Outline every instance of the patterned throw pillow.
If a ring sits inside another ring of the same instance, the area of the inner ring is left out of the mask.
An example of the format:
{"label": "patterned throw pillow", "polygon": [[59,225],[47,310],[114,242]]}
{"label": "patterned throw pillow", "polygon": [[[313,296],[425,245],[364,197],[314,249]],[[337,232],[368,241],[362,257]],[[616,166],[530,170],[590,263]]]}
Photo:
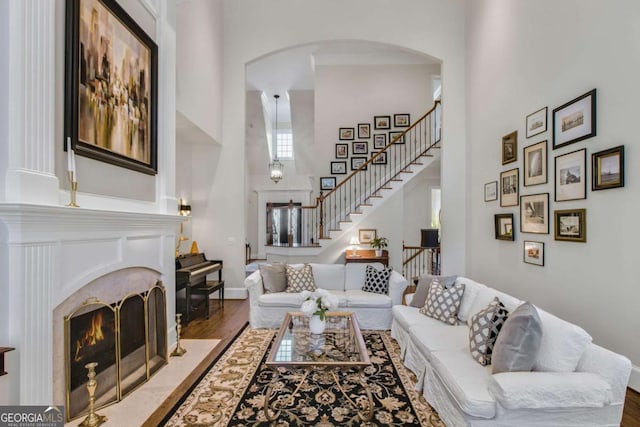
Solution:
{"label": "patterned throw pillow", "polygon": [[432,281],[425,305],[420,309],[420,313],[452,325],[457,324],[457,315],[464,290],[464,284],[456,284],[450,288],[446,289],[437,281]]}
{"label": "patterned throw pillow", "polygon": [[378,270],[374,267],[370,265],[367,265],[365,275],[365,283],[362,289],[363,291],[381,294],[388,294],[389,286],[389,280],[392,268],[383,268],[382,270]]}
{"label": "patterned throw pillow", "polygon": [[496,296],[490,304],[484,309],[472,316],[471,324],[469,330],[469,341],[471,356],[483,366],[490,365],[494,346],[499,333],[508,316],[508,311]]}
{"label": "patterned throw pillow", "polygon": [[305,264],[303,268],[299,270],[297,270],[289,265],[286,265],[286,269],[287,285],[286,292],[293,293],[301,292],[305,290],[311,291],[315,291],[316,287],[312,271],[311,265]]}

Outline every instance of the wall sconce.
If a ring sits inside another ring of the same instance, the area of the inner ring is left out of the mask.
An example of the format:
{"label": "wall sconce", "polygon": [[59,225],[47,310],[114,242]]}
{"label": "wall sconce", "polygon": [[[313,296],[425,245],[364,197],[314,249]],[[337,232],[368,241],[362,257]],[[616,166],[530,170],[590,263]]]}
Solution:
{"label": "wall sconce", "polygon": [[[180,229],[178,239],[175,250],[175,254],[176,258],[180,256],[180,249],[181,243],[190,239],[183,235],[183,223],[189,219],[187,218],[182,222],[180,224]],[[182,199],[180,199],[179,206],[179,215],[182,216],[189,217],[191,213],[191,206],[186,204]]]}
{"label": "wall sconce", "polygon": [[358,246],[360,243],[358,237],[355,237],[355,236],[351,238],[349,243],[352,247],[352,255],[353,257],[357,257],[357,250]]}
{"label": "wall sconce", "polygon": [[182,199],[180,199],[179,210],[179,214],[182,216],[189,216],[191,213],[191,205],[186,205]]}

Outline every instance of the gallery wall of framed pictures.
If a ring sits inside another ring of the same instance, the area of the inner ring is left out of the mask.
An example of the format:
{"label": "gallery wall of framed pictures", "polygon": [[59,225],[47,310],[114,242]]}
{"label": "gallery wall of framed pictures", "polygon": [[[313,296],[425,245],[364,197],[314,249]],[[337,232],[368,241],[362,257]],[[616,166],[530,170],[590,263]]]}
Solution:
{"label": "gallery wall of framed pictures", "polygon": [[[620,145],[589,153],[591,138],[597,136],[597,90],[593,89],[551,110],[552,125],[548,126],[549,106],[541,107],[524,117],[526,143],[522,145],[522,157],[518,157],[518,129],[502,135],[495,146],[501,151],[497,160],[506,168],[497,172],[498,180],[485,181],[483,198],[485,203],[499,202],[499,208],[518,208],[519,219],[511,211],[493,212],[495,240],[515,241],[514,224],[518,219],[520,234],[553,235],[553,241],[587,243],[587,209],[579,204],[588,198],[588,189],[598,191],[625,187],[625,145]],[[545,266],[545,242],[531,240],[523,236],[523,263],[540,266]],[[589,172],[591,185],[587,185]],[[548,165],[552,159],[551,172]]]}

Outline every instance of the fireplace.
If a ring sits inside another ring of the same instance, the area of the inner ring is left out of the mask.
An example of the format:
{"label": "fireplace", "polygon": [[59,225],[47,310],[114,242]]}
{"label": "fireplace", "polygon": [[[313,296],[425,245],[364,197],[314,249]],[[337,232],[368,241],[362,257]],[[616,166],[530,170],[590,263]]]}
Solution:
{"label": "fireplace", "polygon": [[144,292],[128,294],[123,299],[113,302],[104,302],[94,297],[90,297],[64,317],[66,389],[66,403],[68,420],[85,415],[88,410],[89,397],[86,385],[88,380],[86,364],[93,362],[97,363],[96,372],[97,387],[94,395],[96,408],[100,408],[120,400],[150,378],[157,370],[167,363],[167,333],[165,288],[160,281]]}

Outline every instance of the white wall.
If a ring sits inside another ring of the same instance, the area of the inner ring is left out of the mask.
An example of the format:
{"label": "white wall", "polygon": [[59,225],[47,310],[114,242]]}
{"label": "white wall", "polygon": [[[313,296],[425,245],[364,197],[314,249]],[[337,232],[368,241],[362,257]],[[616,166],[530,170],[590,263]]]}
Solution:
{"label": "white wall", "polygon": [[[471,2],[467,65],[467,131],[471,170],[469,176],[470,214],[469,274],[473,277],[542,307],[585,328],[597,343],[629,357],[636,366],[640,365],[640,317],[637,313],[640,290],[637,271],[639,231],[633,226],[640,205],[635,172],[640,169],[640,159],[634,149],[637,144],[637,100],[640,96],[637,73],[640,68],[640,53],[637,42],[640,38],[640,4],[633,0],[602,3],[596,0],[573,0],[569,1],[479,0]],[[518,166],[522,178],[522,147],[549,139],[549,183],[533,187],[520,187],[521,194],[550,193],[550,213],[557,209],[587,208],[587,243],[560,242],[553,239],[553,234],[528,234],[516,232],[515,242],[498,241],[493,238],[493,215],[500,212],[515,213],[517,231],[520,223],[518,207],[500,208],[498,202],[484,203],[483,186],[485,182],[497,180],[501,171]],[[525,116],[545,106],[549,107],[549,129],[553,109],[597,87],[597,136],[556,150],[551,149],[551,131],[529,139],[525,138]],[[587,199],[568,202],[554,202],[554,156],[586,147],[588,159]],[[624,188],[591,192],[591,153],[622,144],[626,147],[626,183]],[[518,129],[518,163],[502,166],[500,154],[501,136]],[[545,267],[539,267],[523,263],[523,243],[525,239],[545,242]]]}

